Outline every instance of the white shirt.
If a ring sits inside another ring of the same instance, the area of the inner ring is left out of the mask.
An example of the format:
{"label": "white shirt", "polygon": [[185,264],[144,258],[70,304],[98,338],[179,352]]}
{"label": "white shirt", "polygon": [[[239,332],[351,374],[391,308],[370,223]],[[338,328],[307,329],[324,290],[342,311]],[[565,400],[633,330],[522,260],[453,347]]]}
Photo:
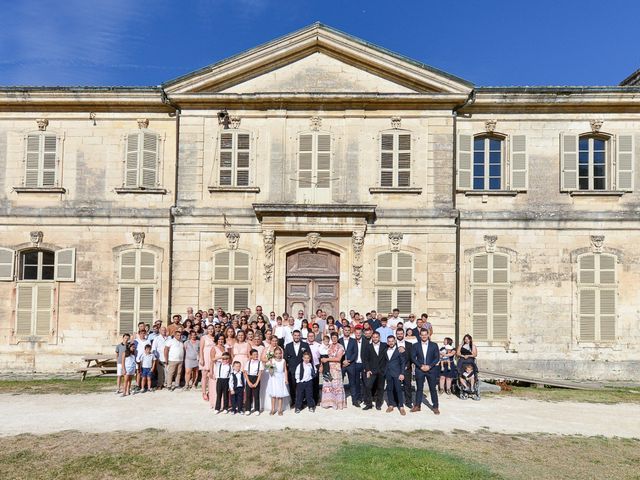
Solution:
{"label": "white shirt", "polygon": [[374,344],[376,343],[372,343],[372,345],[377,356],[378,354],[379,356],[380,343]]}
{"label": "white shirt", "polygon": [[395,345],[393,348],[388,348],[386,352],[388,359],[390,360],[392,356],[396,349]]}
{"label": "white shirt", "polygon": [[299,353],[300,348],[301,344],[300,342],[293,342],[293,346],[296,357]]}
{"label": "white shirt", "polygon": [[398,323],[401,322],[404,324],[404,322],[402,318],[400,317],[392,317],[388,318],[388,324],[387,326],[394,330],[396,329]]}
{"label": "white shirt", "polygon": [[[311,363],[305,363],[303,362],[297,366],[295,373],[295,377],[296,381],[301,382],[306,382],[312,380],[313,376],[312,375],[312,367]],[[304,371],[302,376],[302,380],[298,380],[300,377],[300,369],[304,367]]]}
{"label": "white shirt", "polygon": [[406,348],[405,344],[405,340],[403,339],[402,341],[398,340],[396,341],[396,345],[397,347],[401,347]]}
{"label": "white shirt", "polygon": [[425,342],[427,343],[421,343],[422,350],[425,363],[426,363],[427,354],[429,341]]}
{"label": "white shirt", "polygon": [[309,342],[309,347],[312,355],[312,359],[313,363],[315,366],[319,365],[320,361],[320,344],[317,342]]}
{"label": "white shirt", "polygon": [[166,360],[164,357],[164,350],[166,342],[169,338],[168,336],[163,337],[162,335],[158,335],[153,341],[152,348],[152,352],[161,362],[165,362]]}
{"label": "white shirt", "polygon": [[357,347],[357,358],[356,363],[362,363],[361,355],[362,343],[362,337],[359,341],[357,340],[356,339]]}
{"label": "white shirt", "polygon": [[294,321],[294,330],[300,330],[302,325],[302,320],[304,319],[296,318]]}
{"label": "white shirt", "polygon": [[405,331],[409,329],[413,329],[417,327],[417,325],[415,321],[406,321],[403,326],[405,330]]}
{"label": "white shirt", "polygon": [[244,380],[243,375],[241,371],[236,372],[232,371],[230,375],[229,387],[229,391],[234,389],[234,382],[232,377],[236,377],[236,386],[241,388],[244,384]]}
{"label": "white shirt", "polygon": [[247,375],[252,376],[258,376],[259,372],[263,369],[261,360],[255,360],[249,359],[246,364],[246,367]]}
{"label": "white shirt", "polygon": [[230,364],[218,363],[216,367],[216,372],[215,370],[216,378],[220,378],[225,379],[230,377],[231,371],[231,366]]}
{"label": "white shirt", "polygon": [[344,348],[345,352],[346,353],[349,343],[349,341],[352,339],[349,337],[343,337]]}
{"label": "white shirt", "polygon": [[184,361],[184,347],[182,342],[172,337],[165,342],[165,347],[169,347],[168,358],[168,362],[175,361]]}
{"label": "white shirt", "polygon": [[152,368],[155,357],[152,353],[147,354],[142,352],[139,356],[138,360],[141,364],[142,369],[143,368]]}
{"label": "white shirt", "polygon": [[285,326],[284,329],[284,342],[285,346],[293,342],[293,339],[292,335],[293,329],[289,326]]}

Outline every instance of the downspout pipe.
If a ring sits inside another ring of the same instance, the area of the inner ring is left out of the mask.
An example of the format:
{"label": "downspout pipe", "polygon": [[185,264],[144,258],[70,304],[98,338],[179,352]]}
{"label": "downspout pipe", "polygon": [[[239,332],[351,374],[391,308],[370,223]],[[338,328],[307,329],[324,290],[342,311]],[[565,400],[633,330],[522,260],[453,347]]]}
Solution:
{"label": "downspout pipe", "polygon": [[[452,159],[453,168],[452,181],[452,207],[455,211],[456,215],[455,223],[456,227],[455,284],[454,316],[455,334],[455,345],[459,345],[460,333],[460,292],[461,288],[460,279],[461,249],[461,221],[460,212],[457,207],[457,122],[459,111],[473,104],[476,98],[476,92],[473,88],[464,103],[454,107],[452,111],[453,123],[452,121],[453,137],[452,144],[453,148]],[[469,118],[471,114],[461,114],[464,118]]]}
{"label": "downspout pipe", "polygon": [[174,245],[175,211],[178,202],[179,170],[180,121],[181,115],[181,109],[171,101],[163,87],[161,85],[161,99],[163,103],[174,109],[176,119],[175,124],[175,160],[174,183],[173,205],[171,207],[169,213],[169,218],[170,222],[169,226],[168,265],[168,279],[167,283],[168,287],[167,318],[169,324],[172,313],[172,290],[173,268]]}

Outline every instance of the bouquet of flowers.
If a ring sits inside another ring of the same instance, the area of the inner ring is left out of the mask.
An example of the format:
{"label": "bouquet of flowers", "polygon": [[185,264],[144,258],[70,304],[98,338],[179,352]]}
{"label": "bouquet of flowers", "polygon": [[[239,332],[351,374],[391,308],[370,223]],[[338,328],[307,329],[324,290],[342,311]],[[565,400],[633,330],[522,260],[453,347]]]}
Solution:
{"label": "bouquet of flowers", "polygon": [[265,369],[267,370],[270,375],[274,375],[275,371],[275,365],[273,360],[274,356],[273,352],[267,352],[266,357],[267,357],[267,361],[265,365]]}

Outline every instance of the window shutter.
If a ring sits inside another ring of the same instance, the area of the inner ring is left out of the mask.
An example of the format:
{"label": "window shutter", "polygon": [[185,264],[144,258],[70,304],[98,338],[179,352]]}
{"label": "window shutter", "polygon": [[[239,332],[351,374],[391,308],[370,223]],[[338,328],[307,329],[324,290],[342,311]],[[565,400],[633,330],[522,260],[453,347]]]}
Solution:
{"label": "window shutter", "polygon": [[43,136],[43,150],[42,173],[42,186],[47,187],[56,186],[57,155],[57,136],[54,134],[47,134]]}
{"label": "window shutter", "polygon": [[229,311],[229,288],[225,287],[215,287],[214,290],[214,295],[213,302],[214,308],[222,308],[225,312]]}
{"label": "window shutter", "polygon": [[412,255],[405,253],[397,253],[397,263],[396,270],[397,282],[411,282],[413,277],[412,272]]}
{"label": "window shutter", "polygon": [[506,255],[498,254],[493,254],[492,257],[493,262],[492,279],[492,283],[500,284],[501,283],[508,283],[508,258]]}
{"label": "window shutter", "polygon": [[298,188],[305,189],[310,189],[313,185],[313,135],[309,134],[304,134],[299,136],[298,163]]}
{"label": "window shutter", "polygon": [[125,186],[128,187],[134,188],[139,186],[138,181],[139,173],[139,144],[140,134],[137,133],[127,135],[127,146],[125,172]]}
{"label": "window shutter", "polygon": [[143,281],[148,280],[155,280],[155,254],[151,252],[145,251],[140,251],[139,279]]}
{"label": "window shutter", "polygon": [[599,282],[601,284],[615,284],[615,257],[608,255],[599,255],[600,262],[599,275],[600,275]]}
{"label": "window shutter", "polygon": [[234,290],[233,305],[235,313],[241,309],[245,309],[248,308],[249,300],[248,298],[249,294],[249,288],[242,288],[236,287]]}
{"label": "window shutter", "polygon": [[411,134],[399,134],[398,139],[398,187],[409,187],[411,180]]}
{"label": "window shutter", "polygon": [[40,141],[41,135],[35,134],[26,136],[25,176],[24,185],[26,187],[36,187],[40,186],[39,178],[40,166]]}
{"label": "window shutter", "polygon": [[120,289],[119,316],[119,333],[123,334],[126,333],[134,333],[135,309],[135,305],[136,287],[126,286],[121,286]]}
{"label": "window shutter", "polygon": [[393,280],[392,274],[393,270],[393,253],[385,253],[378,256],[377,277],[378,282],[392,282]]}
{"label": "window shutter", "polygon": [[396,293],[396,303],[395,307],[399,309],[401,314],[408,314],[412,312],[412,301],[413,293],[411,289],[398,289]]}
{"label": "window shutter", "polygon": [[472,291],[472,307],[473,337],[479,339],[488,339],[488,288],[474,288]]}
{"label": "window shutter", "polygon": [[17,306],[16,311],[16,335],[31,335],[32,322],[34,292],[36,285],[22,284],[18,284],[17,289],[17,298],[16,302]]}
{"label": "window shutter", "polygon": [[561,152],[561,189],[564,191],[569,191],[578,189],[578,136],[576,135],[561,134],[560,138]]}
{"label": "window shutter", "polygon": [[139,298],[138,317],[137,321],[140,322],[145,321],[143,322],[149,323],[153,322],[154,318],[154,300],[155,286],[139,286]]}
{"label": "window shutter", "polygon": [[468,190],[472,188],[472,136],[460,134],[457,141],[458,150],[457,154],[458,156],[457,161],[458,173],[457,171],[458,181],[458,189],[463,190]]}
{"label": "window shutter", "polygon": [[57,281],[64,281],[71,282],[75,281],[75,249],[72,248],[55,251],[55,272],[54,279]]}
{"label": "window shutter", "polygon": [[15,257],[15,250],[0,247],[0,281],[14,281]]}
{"label": "window shutter", "polygon": [[522,191],[526,191],[528,187],[528,159],[525,135],[514,135],[511,139],[511,183],[510,188],[513,190]]}
{"label": "window shutter", "polygon": [[[241,252],[235,252],[234,261],[234,275],[233,280],[238,281],[244,281],[249,280],[249,255],[245,253]],[[234,303],[234,306],[238,307]]]}
{"label": "window shutter", "polygon": [[51,328],[52,307],[53,285],[41,284],[37,286],[37,290],[35,328],[35,334],[39,336],[48,336],[50,332]]}
{"label": "window shutter", "polygon": [[488,254],[481,254],[473,257],[473,283],[488,283]]}
{"label": "window shutter", "polygon": [[316,188],[329,189],[331,185],[330,178],[331,180],[331,136],[327,134],[317,134],[317,176],[316,181],[317,183]]}
{"label": "window shutter", "polygon": [[504,288],[494,288],[492,291],[492,317],[493,322],[492,329],[492,338],[496,340],[507,340],[508,314],[508,289]]}
{"label": "window shutter", "polygon": [[393,187],[394,155],[394,134],[381,134],[381,164],[380,183],[382,187]]}
{"label": "window shutter", "polygon": [[152,188],[157,186],[157,171],[158,165],[159,139],[158,135],[154,133],[144,131],[142,134],[142,178],[141,186],[148,188]]}
{"label": "window shutter", "polygon": [[250,155],[250,135],[246,133],[237,133],[237,148],[236,153],[237,157],[236,162],[236,186],[249,186]]}
{"label": "window shutter", "polygon": [[579,296],[579,313],[580,323],[579,328],[580,336],[580,340],[585,341],[595,341],[595,324],[596,302],[596,290],[592,289],[581,289]]}
{"label": "window shutter", "polygon": [[229,274],[230,260],[230,251],[222,251],[215,254],[214,259],[214,280],[229,280],[230,278]]}
{"label": "window shutter", "polygon": [[135,281],[136,277],[136,251],[126,251],[121,254],[120,273],[120,281]]}
{"label": "window shutter", "polygon": [[623,191],[633,191],[634,185],[634,139],[633,135],[619,135],[617,139],[617,189]]}
{"label": "window shutter", "polygon": [[220,174],[219,181],[221,186],[231,186],[233,179],[233,133],[222,133],[220,136]]}
{"label": "window shutter", "polygon": [[377,311],[385,315],[392,311],[392,289],[377,289]]}
{"label": "window shutter", "polygon": [[596,283],[595,276],[595,255],[583,255],[580,259],[580,273],[579,280],[581,284],[588,284],[592,285]]}
{"label": "window shutter", "polygon": [[615,340],[615,324],[616,302],[616,291],[613,289],[603,289],[599,291],[600,295],[600,340],[611,341]]}

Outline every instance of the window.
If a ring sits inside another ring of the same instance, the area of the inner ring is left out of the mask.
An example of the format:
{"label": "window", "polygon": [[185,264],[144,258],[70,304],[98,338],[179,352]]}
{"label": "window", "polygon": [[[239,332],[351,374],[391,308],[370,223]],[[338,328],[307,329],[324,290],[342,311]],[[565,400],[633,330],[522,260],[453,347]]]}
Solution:
{"label": "window", "polygon": [[[75,249],[71,248],[54,251],[42,249],[31,249],[20,252],[19,259],[19,269],[17,277],[19,281],[29,282],[46,281],[57,281],[70,282],[75,280]],[[12,258],[14,254],[12,250],[4,249],[0,249],[0,269],[3,273],[0,280],[13,280],[13,265]]]}
{"label": "window", "polygon": [[411,184],[411,133],[394,132],[381,134],[381,162],[380,185],[383,187],[409,187]]}
{"label": "window", "polygon": [[314,132],[310,133],[300,134],[298,140],[298,200],[305,203],[322,202],[329,202],[331,198],[331,135],[326,133],[320,133]]}
{"label": "window", "polygon": [[460,134],[458,138],[457,147],[457,169],[458,189],[465,191],[526,191],[528,187],[528,160],[526,136],[522,135],[505,136],[496,134],[475,136]]}
{"label": "window", "polygon": [[508,333],[509,299],[509,256],[502,254],[492,253],[474,255],[471,261],[472,265],[471,278],[471,306],[472,328],[474,338],[482,340],[506,340]]}
{"label": "window", "polygon": [[155,292],[157,287],[156,276],[156,255],[151,251],[135,249],[122,252],[119,258],[119,333],[132,333],[139,322],[151,323],[154,319],[156,313],[155,308]]}
{"label": "window", "polygon": [[413,309],[412,298],[413,300],[413,257],[411,254],[402,252],[388,252],[378,255],[377,260],[376,290],[377,304],[377,311],[386,314],[391,312],[393,308],[399,308],[401,315],[410,314]]}
{"label": "window", "polygon": [[219,307],[227,312],[237,312],[241,309],[248,308],[249,302],[249,290],[250,286],[249,273],[249,254],[243,252],[226,250],[214,253],[213,278],[213,304],[215,308]]}
{"label": "window", "polygon": [[219,147],[219,186],[226,186],[241,187],[250,185],[250,146],[251,148],[250,134],[241,132],[225,132],[220,134]]}
{"label": "window", "polygon": [[27,135],[26,140],[24,186],[31,188],[39,188],[53,187],[58,185],[58,140],[56,135],[52,133],[39,132]]}
{"label": "window", "polygon": [[54,252],[43,250],[34,250],[21,253],[21,265],[20,280],[36,281],[41,280],[54,280],[55,262],[55,257]]}
{"label": "window", "polygon": [[156,188],[159,184],[158,172],[159,170],[159,138],[157,134],[144,130],[127,135],[126,148],[125,177],[124,186],[128,188]]}
{"label": "window", "polygon": [[618,135],[614,137],[601,134],[576,135],[572,134],[562,134],[560,139],[561,151],[561,191],[591,191],[595,192],[615,190],[624,192],[633,191],[634,171],[634,140],[633,135]]}
{"label": "window", "polygon": [[588,254],[579,257],[578,294],[579,335],[579,341],[615,341],[616,299],[616,257],[605,254]]}
{"label": "window", "polygon": [[31,335],[42,336],[48,336],[51,329],[54,283],[24,283],[18,283],[17,288],[16,328],[15,333],[19,336]]}

